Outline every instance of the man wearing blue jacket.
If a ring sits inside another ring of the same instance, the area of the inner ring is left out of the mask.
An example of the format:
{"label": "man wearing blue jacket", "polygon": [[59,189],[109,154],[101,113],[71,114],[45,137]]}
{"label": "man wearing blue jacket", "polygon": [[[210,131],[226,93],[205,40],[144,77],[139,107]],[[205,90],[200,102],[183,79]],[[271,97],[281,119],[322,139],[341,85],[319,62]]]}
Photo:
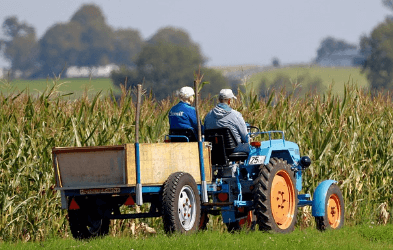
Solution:
{"label": "man wearing blue jacket", "polygon": [[204,124],[206,129],[212,129],[224,127],[228,127],[231,131],[235,138],[238,143],[238,145],[233,152],[250,152],[248,134],[247,130],[247,126],[241,114],[237,111],[232,109],[230,106],[232,99],[237,99],[234,95],[231,89],[222,89],[219,94],[219,103],[206,115]]}
{"label": "man wearing blue jacket", "polygon": [[169,117],[170,129],[187,129],[191,128],[194,133],[196,139],[198,130],[196,112],[195,108],[190,105],[193,103],[195,94],[193,89],[190,87],[182,87],[178,94],[180,98],[180,102],[176,105],[172,107],[169,113]]}

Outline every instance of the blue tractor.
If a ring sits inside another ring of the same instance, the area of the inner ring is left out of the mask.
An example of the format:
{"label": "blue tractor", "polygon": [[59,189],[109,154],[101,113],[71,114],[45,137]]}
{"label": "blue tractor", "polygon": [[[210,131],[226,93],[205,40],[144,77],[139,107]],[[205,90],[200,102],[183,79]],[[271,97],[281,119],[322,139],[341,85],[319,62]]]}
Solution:
{"label": "blue tractor", "polygon": [[[205,228],[208,221],[208,214],[220,214],[229,231],[238,230],[246,223],[252,229],[257,224],[260,230],[272,231],[280,233],[287,233],[293,231],[296,223],[298,208],[305,206],[312,206],[312,214],[315,218],[317,229],[321,230],[342,228],[344,221],[344,205],[342,193],[334,180],[326,180],[320,183],[314,193],[312,200],[310,194],[299,194],[302,189],[302,174],[312,163],[308,156],[300,156],[298,144],[285,140],[283,131],[276,131],[260,132],[258,128],[253,126],[248,126],[250,137],[255,137],[261,134],[265,134],[270,138],[265,141],[255,141],[250,143],[250,153],[238,152],[232,152],[238,144],[229,128],[219,128],[205,131],[205,141],[211,142],[211,159],[213,175],[212,182],[208,181],[206,188],[209,201],[201,203],[201,213],[199,229]],[[172,131],[171,141],[179,141],[182,136],[172,134],[181,134],[185,136],[193,134],[189,132],[181,133]],[[273,135],[278,135],[279,139],[272,139]],[[164,226],[166,216],[164,211]]]}

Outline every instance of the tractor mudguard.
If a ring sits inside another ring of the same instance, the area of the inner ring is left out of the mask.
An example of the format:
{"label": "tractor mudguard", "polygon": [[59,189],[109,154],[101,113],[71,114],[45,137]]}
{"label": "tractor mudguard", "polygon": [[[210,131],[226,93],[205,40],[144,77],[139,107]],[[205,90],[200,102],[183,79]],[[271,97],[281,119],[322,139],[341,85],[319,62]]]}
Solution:
{"label": "tractor mudguard", "polygon": [[316,217],[320,217],[325,215],[325,204],[327,192],[329,188],[332,184],[337,183],[337,181],[331,180],[326,180],[321,183],[318,186],[315,191],[313,196],[312,207],[312,216]]}

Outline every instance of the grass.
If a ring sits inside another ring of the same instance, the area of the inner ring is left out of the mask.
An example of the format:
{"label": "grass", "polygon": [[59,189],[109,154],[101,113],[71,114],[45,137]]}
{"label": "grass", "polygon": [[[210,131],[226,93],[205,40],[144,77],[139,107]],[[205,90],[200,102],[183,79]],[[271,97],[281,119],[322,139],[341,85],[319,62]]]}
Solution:
{"label": "grass", "polygon": [[355,85],[360,88],[368,88],[368,82],[365,74],[361,74],[361,68],[351,67],[336,67],[338,68],[330,67],[306,66],[302,67],[296,66],[293,67],[288,67],[273,69],[266,71],[254,74],[250,77],[248,81],[253,84],[257,88],[262,79],[267,79],[267,81],[271,83],[275,79],[277,75],[283,74],[289,76],[293,82],[296,82],[298,77],[302,75],[308,75],[312,78],[317,77],[321,78],[324,86],[328,88],[332,84],[332,93],[341,96],[344,94],[344,87],[346,83],[350,83]]}
{"label": "grass", "polygon": [[323,232],[323,233],[311,228],[304,230],[296,229],[292,234],[277,234],[265,233],[257,231],[251,232],[243,231],[231,234],[231,233],[215,231],[205,231],[189,235],[174,235],[170,236],[163,234],[155,235],[139,239],[131,237],[115,237],[111,236],[87,241],[77,241],[69,238],[65,239],[53,238],[43,242],[36,242],[0,243],[0,249],[68,249],[72,248],[81,249],[158,249],[166,250],[185,249],[292,249],[389,249],[393,248],[393,225],[383,226],[362,225],[354,227],[346,227],[340,230]]}
{"label": "grass", "polygon": [[[79,98],[87,91],[89,92],[90,96],[94,96],[97,92],[102,91],[103,94],[108,93],[112,88],[115,94],[120,94],[120,89],[112,84],[111,79],[107,78],[65,78],[67,79],[62,79],[57,83],[60,85],[56,90],[63,94],[73,93],[72,98]],[[53,79],[22,80],[17,79],[10,82],[9,85],[0,83],[0,92],[7,94],[11,92],[19,92],[23,90],[28,89],[31,94],[39,94],[43,92],[48,86],[53,84]]]}

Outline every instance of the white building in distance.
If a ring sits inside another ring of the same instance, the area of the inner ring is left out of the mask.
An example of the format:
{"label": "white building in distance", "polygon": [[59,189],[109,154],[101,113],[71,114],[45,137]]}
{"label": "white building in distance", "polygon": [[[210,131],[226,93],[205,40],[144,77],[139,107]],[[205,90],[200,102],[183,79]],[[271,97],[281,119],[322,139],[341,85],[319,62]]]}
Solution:
{"label": "white building in distance", "polygon": [[68,78],[77,78],[96,77],[101,77],[105,78],[110,77],[110,73],[114,70],[118,70],[119,68],[118,66],[113,64],[108,64],[110,65],[95,67],[82,67],[72,66],[67,68],[65,75]]}

